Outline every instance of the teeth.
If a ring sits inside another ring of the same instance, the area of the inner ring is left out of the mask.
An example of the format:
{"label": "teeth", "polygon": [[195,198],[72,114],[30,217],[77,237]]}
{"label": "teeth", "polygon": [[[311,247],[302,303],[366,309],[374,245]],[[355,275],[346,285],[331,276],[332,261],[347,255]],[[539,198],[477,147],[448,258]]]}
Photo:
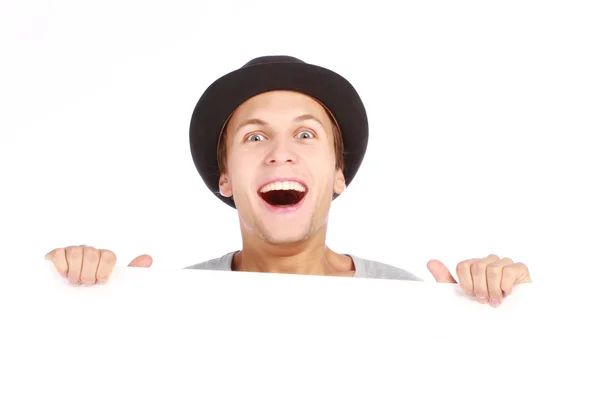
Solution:
{"label": "teeth", "polygon": [[284,182],[278,181],[280,182],[274,182],[266,185],[260,189],[260,192],[263,193],[274,190],[293,190],[303,192],[307,191],[304,186],[298,182],[294,181],[282,181]]}

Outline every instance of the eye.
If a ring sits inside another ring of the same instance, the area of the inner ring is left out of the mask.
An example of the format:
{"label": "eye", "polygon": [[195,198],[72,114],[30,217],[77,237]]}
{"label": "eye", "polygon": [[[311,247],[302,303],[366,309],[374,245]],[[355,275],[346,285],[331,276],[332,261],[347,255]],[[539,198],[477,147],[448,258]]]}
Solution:
{"label": "eye", "polygon": [[312,132],[308,131],[302,131],[296,135],[296,137],[305,138],[309,138],[314,137],[314,134]]}
{"label": "eye", "polygon": [[264,138],[263,136],[255,133],[250,135],[245,139],[248,141],[258,141],[262,140],[259,138]]}

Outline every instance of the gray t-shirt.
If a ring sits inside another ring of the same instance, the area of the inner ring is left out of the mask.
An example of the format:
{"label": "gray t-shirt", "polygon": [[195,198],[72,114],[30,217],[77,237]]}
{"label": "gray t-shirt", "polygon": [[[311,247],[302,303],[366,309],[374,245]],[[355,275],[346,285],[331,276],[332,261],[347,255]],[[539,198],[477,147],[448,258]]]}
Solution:
{"label": "gray t-shirt", "polygon": [[[416,281],[422,281],[422,279],[405,270],[385,264],[379,262],[363,259],[353,255],[347,254],[353,260],[355,268],[355,278],[366,278],[389,279]],[[223,256],[184,268],[187,269],[214,270],[228,271],[232,271],[232,263],[234,254],[238,251],[233,251]]]}

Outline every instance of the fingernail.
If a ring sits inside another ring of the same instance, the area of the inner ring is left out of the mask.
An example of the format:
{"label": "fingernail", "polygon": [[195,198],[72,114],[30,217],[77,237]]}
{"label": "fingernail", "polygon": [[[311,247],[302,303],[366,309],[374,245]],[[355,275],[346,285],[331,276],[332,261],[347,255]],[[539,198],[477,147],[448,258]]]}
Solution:
{"label": "fingernail", "polygon": [[471,297],[475,296],[474,295],[474,293],[472,292],[467,292],[467,295]]}
{"label": "fingernail", "polygon": [[493,301],[491,302],[493,307],[496,307],[500,305],[500,300],[495,298],[491,300]]}
{"label": "fingernail", "polygon": [[485,297],[479,297],[478,300],[480,303],[484,304],[488,302],[488,299]]}

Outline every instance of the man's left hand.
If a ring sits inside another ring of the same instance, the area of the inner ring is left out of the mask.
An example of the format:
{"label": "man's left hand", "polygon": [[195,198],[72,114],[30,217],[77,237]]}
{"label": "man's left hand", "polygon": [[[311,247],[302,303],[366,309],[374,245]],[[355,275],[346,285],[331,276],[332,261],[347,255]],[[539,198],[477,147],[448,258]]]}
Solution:
{"label": "man's left hand", "polygon": [[427,267],[437,282],[459,284],[466,294],[475,298],[482,304],[488,303],[496,308],[501,304],[505,296],[511,293],[515,285],[532,282],[526,265],[522,263],[515,263],[509,258],[500,258],[494,254],[487,257],[478,259],[470,259],[458,263],[456,270],[459,282],[454,279],[449,270],[441,261],[435,260],[428,261]]}

